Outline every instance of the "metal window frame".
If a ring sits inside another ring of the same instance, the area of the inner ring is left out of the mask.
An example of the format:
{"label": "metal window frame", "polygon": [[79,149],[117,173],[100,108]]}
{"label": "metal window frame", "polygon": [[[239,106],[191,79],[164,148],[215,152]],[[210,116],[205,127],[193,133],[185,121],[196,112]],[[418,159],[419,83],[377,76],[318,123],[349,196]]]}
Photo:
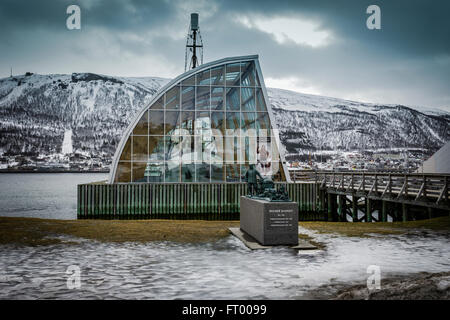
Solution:
{"label": "metal window frame", "polygon": [[[269,118],[272,131],[277,128],[265,85],[257,54],[245,56],[230,57],[206,63],[194,69],[188,71],[180,75],[158,90],[151,100],[134,118],[124,132],[122,137],[116,149],[111,166],[108,183],[113,184],[114,182],[118,167],[121,154],[126,143],[129,138],[133,139],[133,130],[146,111],[150,110],[150,107],[162,97],[163,97],[164,122],[165,120],[165,93],[176,86],[180,86],[180,112],[182,112],[181,89],[182,89],[181,82],[192,76],[212,68],[223,66],[226,74],[226,64],[233,63],[240,63],[240,68],[242,67],[242,62],[253,61],[255,68],[255,75],[259,80],[259,85],[262,89],[267,111]],[[287,183],[291,181],[288,173],[285,160],[284,155],[281,151],[281,145],[279,135],[270,134],[274,136],[276,145]],[[130,172],[131,181],[122,183],[133,183],[133,167],[131,158],[131,174]],[[210,114],[211,112],[211,94],[213,85],[210,81]],[[194,79],[194,99],[195,99],[197,83],[196,84],[196,76]],[[225,89],[224,96],[226,96],[226,75],[225,73],[223,86]],[[242,111],[241,98],[239,94],[240,104],[239,115]],[[224,112],[226,116],[226,101],[224,101]],[[255,78],[255,95],[258,84]],[[189,111],[197,112],[194,101],[194,110]],[[240,79],[239,84],[239,88],[243,87]],[[131,148],[133,148],[133,141],[131,141]],[[243,75],[240,69],[240,77]],[[163,138],[167,135],[163,132]]]}

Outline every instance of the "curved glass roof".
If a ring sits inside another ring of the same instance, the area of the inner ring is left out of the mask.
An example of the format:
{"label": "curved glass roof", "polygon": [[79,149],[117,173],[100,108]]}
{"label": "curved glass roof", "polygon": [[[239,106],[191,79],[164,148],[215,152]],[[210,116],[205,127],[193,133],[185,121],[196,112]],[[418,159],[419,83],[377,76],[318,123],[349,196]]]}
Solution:
{"label": "curved glass roof", "polygon": [[257,55],[223,59],[202,65],[181,75],[162,88],[155,96],[150,104],[139,113],[127,129],[116,151],[113,161],[109,183],[168,182],[235,182],[244,181],[243,177],[250,164],[255,164],[262,175],[277,180],[285,180],[284,170],[278,150],[278,137],[271,124],[272,114],[267,102],[267,96]]}

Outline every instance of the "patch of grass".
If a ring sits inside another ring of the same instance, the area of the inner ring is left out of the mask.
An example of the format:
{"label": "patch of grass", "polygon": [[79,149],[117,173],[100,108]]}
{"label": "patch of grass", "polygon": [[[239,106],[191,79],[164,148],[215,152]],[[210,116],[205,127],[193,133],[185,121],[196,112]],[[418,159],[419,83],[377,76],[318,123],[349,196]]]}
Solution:
{"label": "patch of grass", "polygon": [[[225,237],[230,234],[228,227],[239,227],[239,221],[174,220],[53,220],[45,219],[0,217],[0,244],[19,244],[32,246],[56,244],[60,243],[69,244],[74,244],[74,242],[52,237],[61,235],[65,235],[105,242],[134,242],[167,241],[186,243],[193,243],[214,241]],[[441,217],[433,219],[407,222],[384,223],[300,222],[299,225],[305,228],[315,230],[321,233],[336,233],[348,236],[367,237],[372,233],[377,234],[401,234],[412,230],[423,229],[450,232],[450,217]],[[319,248],[324,249],[324,245],[315,241],[307,235],[300,233],[299,238],[308,241]]]}
{"label": "patch of grass", "polygon": [[105,242],[137,242],[160,241],[189,242],[193,243],[213,241],[229,235],[228,227],[239,226],[239,221],[214,221],[192,220],[54,220],[27,218],[14,218],[0,217],[0,244],[14,243],[28,245],[44,245],[65,242],[59,239],[47,238],[52,235],[65,235]]}
{"label": "patch of grass", "polygon": [[367,237],[371,234],[401,234],[406,233],[412,230],[418,230],[425,229],[437,231],[450,232],[450,217],[438,217],[440,218],[403,222],[378,222],[374,223],[356,222],[300,222],[299,226],[309,229],[314,230],[320,233],[338,233],[346,236]]}

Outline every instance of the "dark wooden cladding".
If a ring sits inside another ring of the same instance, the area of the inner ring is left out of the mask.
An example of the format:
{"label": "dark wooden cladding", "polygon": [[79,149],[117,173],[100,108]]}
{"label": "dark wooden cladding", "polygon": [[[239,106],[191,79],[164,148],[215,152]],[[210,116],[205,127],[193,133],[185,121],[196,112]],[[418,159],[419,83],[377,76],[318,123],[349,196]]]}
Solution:
{"label": "dark wooden cladding", "polygon": [[[450,212],[449,189],[450,174],[414,174],[355,172],[338,173],[334,172],[308,172],[294,183],[280,182],[276,183],[277,188],[284,185],[291,199],[299,204],[299,221],[311,220],[346,221],[351,217],[353,221],[386,221],[389,215],[393,221],[404,221],[434,217]],[[77,215],[79,219],[195,219],[218,220],[239,220],[239,197],[248,193],[246,183],[175,183],[153,184],[149,183],[107,184],[94,183],[78,185]],[[375,211],[379,211],[377,220],[371,215]],[[363,218],[358,218],[358,211],[365,213]]]}
{"label": "dark wooden cladding", "polygon": [[[245,183],[184,183],[146,184],[136,183],[134,184],[86,184],[78,185],[78,192],[77,215],[79,219],[194,219],[217,220],[239,220],[239,197],[247,194],[247,187]],[[319,185],[315,183],[276,183],[277,188],[284,184],[291,199],[299,204],[299,220],[326,220],[325,211],[319,196]]]}

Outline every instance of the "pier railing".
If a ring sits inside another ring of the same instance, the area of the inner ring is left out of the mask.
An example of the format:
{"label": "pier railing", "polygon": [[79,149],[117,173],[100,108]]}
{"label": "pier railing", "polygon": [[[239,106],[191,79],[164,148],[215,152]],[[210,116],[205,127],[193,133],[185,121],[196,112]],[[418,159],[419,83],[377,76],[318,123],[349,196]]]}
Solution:
{"label": "pier railing", "polygon": [[290,170],[290,175],[293,182],[299,184],[310,182],[318,184],[320,203],[327,209],[329,221],[348,221],[350,215],[352,221],[388,221],[389,217],[394,221],[404,221],[428,218],[450,214],[449,190],[450,174],[425,174],[398,172],[393,171],[383,172],[352,171],[348,172],[319,171],[309,170]]}
{"label": "pier railing", "polygon": [[420,202],[427,206],[440,206],[448,203],[450,191],[448,187],[450,180],[450,174],[408,174],[359,172],[355,173],[343,173],[317,172],[314,178],[320,185],[321,188],[327,188],[332,191],[336,191],[353,194],[362,194],[376,196],[380,198],[387,198],[400,200]]}

